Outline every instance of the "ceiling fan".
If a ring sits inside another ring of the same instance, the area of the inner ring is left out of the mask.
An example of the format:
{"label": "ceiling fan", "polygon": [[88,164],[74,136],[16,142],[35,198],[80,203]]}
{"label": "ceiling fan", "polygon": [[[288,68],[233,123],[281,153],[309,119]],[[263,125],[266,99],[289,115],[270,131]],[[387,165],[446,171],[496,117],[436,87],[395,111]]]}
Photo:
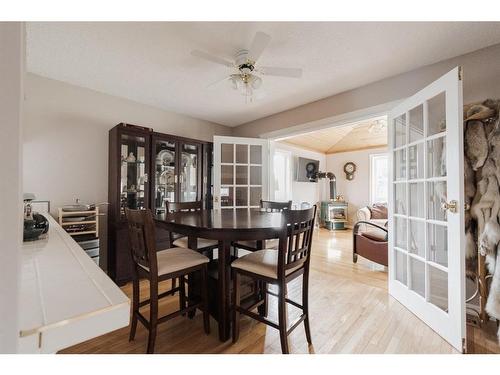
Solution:
{"label": "ceiling fan", "polygon": [[233,89],[238,91],[252,102],[254,91],[262,86],[262,79],[259,75],[277,76],[281,77],[300,78],[302,75],[302,69],[298,68],[291,68],[262,66],[258,65],[257,61],[272,38],[264,32],[257,32],[249,49],[244,49],[240,50],[236,53],[234,62],[221,58],[200,50],[192,50],[191,55],[234,69],[235,71],[222,79],[212,83],[209,87],[223,82],[228,81]]}

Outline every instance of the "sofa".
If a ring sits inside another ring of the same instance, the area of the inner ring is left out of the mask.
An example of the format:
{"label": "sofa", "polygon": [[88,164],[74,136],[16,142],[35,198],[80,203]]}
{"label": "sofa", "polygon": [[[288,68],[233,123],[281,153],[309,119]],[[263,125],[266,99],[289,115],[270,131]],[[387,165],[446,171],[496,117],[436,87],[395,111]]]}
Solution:
{"label": "sofa", "polygon": [[373,205],[360,208],[357,212],[357,221],[353,228],[353,262],[356,263],[359,256],[384,266],[388,266],[388,249],[387,206],[384,204],[375,204]]}

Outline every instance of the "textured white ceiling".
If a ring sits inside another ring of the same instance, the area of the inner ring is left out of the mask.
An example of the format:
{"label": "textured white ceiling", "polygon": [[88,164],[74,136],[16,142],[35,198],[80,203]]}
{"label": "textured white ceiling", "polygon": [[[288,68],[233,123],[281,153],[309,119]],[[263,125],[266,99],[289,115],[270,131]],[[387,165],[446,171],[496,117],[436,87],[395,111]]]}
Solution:
{"label": "textured white ceiling", "polygon": [[[326,22],[322,23],[300,22],[150,22],[125,23],[121,22],[68,23],[30,22],[27,26],[27,68],[30,72],[113,95],[229,126],[235,126],[391,76],[495,44],[500,43],[500,23],[352,23]],[[302,79],[265,77],[261,92],[265,95],[251,103],[245,103],[245,98],[225,85],[207,88],[209,84],[230,73],[231,69],[190,56],[191,49],[199,49],[229,59],[240,49],[248,47],[256,31],[264,31],[272,36],[272,40],[259,61],[263,65],[271,65],[302,68],[304,72]]]}

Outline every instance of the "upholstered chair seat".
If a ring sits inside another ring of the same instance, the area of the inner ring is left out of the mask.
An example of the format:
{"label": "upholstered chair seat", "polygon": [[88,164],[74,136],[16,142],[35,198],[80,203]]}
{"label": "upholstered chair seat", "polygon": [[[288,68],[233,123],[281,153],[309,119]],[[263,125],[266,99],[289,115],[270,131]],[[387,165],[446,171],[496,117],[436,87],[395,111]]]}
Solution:
{"label": "upholstered chair seat", "polygon": [[[218,246],[218,241],[214,240],[199,238],[198,237],[197,244],[197,250],[201,249],[214,247]],[[188,243],[188,237],[181,237],[173,241],[173,245],[177,247],[184,248],[189,248]]]}
{"label": "upholstered chair seat", "polygon": [[[263,249],[250,253],[239,258],[234,261],[231,266],[238,269],[274,279],[277,279],[277,274],[278,256],[279,252],[275,249]],[[285,275],[287,276],[297,269],[301,268],[302,264],[285,271]]]}
{"label": "upholstered chair seat", "polygon": [[[209,259],[205,256],[195,251],[185,248],[177,247],[159,251],[157,253],[158,276],[173,273],[209,262]],[[141,265],[140,266],[144,269],[149,272],[149,268]]]}

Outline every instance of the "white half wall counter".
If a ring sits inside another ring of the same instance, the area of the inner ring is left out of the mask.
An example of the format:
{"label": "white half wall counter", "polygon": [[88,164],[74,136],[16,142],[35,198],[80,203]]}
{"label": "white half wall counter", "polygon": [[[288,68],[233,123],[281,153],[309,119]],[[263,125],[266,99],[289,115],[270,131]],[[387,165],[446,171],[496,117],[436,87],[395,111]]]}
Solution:
{"label": "white half wall counter", "polygon": [[22,270],[20,294],[20,330],[19,353],[54,353],[62,349],[129,325],[130,307],[130,300],[120,289],[91,259],[77,243],[59,225],[49,214],[45,214],[50,224],[47,238],[31,242],[25,242],[22,247]]}

